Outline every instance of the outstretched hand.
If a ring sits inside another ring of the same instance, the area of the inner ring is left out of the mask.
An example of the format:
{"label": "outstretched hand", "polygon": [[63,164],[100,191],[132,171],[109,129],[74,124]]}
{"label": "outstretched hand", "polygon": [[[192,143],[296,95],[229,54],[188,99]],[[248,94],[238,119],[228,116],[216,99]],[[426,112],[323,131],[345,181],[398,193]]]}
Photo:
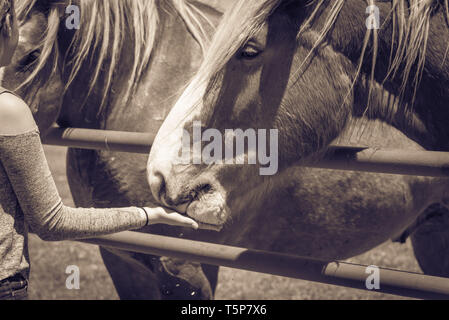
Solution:
{"label": "outstretched hand", "polygon": [[149,223],[147,224],[166,224],[174,226],[189,227],[195,229],[199,229],[198,223],[190,218],[173,211],[169,211],[166,209],[159,207],[154,208],[144,207],[148,215]]}

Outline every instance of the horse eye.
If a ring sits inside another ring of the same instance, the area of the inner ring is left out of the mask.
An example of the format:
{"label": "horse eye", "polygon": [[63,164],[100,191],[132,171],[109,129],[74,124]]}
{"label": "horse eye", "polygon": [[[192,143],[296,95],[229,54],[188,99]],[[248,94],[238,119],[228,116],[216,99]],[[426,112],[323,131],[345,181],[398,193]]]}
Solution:
{"label": "horse eye", "polygon": [[262,52],[261,50],[252,45],[246,45],[242,50],[240,53],[240,57],[243,59],[247,59],[248,60],[253,59],[259,56]]}
{"label": "horse eye", "polygon": [[19,66],[23,69],[30,66],[31,65],[37,60],[38,60],[41,54],[40,50],[38,49],[32,51],[26,55],[18,62]]}

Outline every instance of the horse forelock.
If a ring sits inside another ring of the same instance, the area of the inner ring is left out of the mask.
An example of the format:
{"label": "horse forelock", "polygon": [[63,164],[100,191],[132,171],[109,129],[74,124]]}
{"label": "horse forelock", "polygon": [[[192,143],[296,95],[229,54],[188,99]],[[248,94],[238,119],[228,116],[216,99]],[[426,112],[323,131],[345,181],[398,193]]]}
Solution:
{"label": "horse forelock", "polygon": [[226,12],[216,34],[214,35],[213,42],[206,55],[203,63],[197,75],[198,79],[203,79],[207,80],[220,71],[236,52],[253,36],[262,28],[268,18],[283,0],[257,0],[249,1],[241,0],[236,3],[232,9]]}
{"label": "horse forelock", "polygon": [[[398,95],[402,105],[408,107],[413,105],[416,93],[424,68],[431,17],[437,8],[441,6],[449,27],[449,0],[389,0],[391,4],[390,17],[393,24],[393,33],[391,41],[391,54],[389,68],[384,81],[396,79],[403,79]],[[202,65],[195,79],[199,89],[203,82],[210,82],[224,68],[226,64],[250,38],[256,34],[276,9],[283,5],[295,2],[288,0],[241,0],[229,11],[225,15]],[[310,12],[299,29],[297,40],[300,41],[302,33],[310,28],[314,28],[314,22],[325,10],[327,14],[321,29],[317,31],[319,35],[301,66],[306,65],[307,60],[313,57],[314,53],[323,43],[337,21],[340,13],[344,7],[350,5],[350,1],[344,0],[311,0],[303,2],[303,5],[309,7]],[[369,76],[373,84],[377,58],[378,40],[377,30],[366,28],[366,34],[360,55],[357,71],[354,77],[354,84],[359,78],[367,50],[371,47],[373,52],[371,74]],[[402,103],[402,99],[410,85],[413,93],[410,103]],[[367,6],[386,1],[366,0]],[[189,90],[195,92],[195,86],[191,86]],[[449,46],[445,56],[449,54]],[[296,75],[302,71],[300,67]],[[361,15],[367,14],[361,11]],[[196,107],[198,103],[191,107]]]}
{"label": "horse forelock", "polygon": [[[46,12],[46,21],[45,26],[46,28],[45,35],[38,39],[33,39],[37,44],[35,48],[40,50],[40,57],[34,62],[35,66],[34,70],[30,74],[15,91],[23,88],[30,84],[34,84],[35,86],[39,86],[47,80],[57,68],[57,57],[58,59],[56,42],[59,23],[59,14],[58,10],[55,6],[54,8],[49,8]],[[15,5],[15,9],[20,26],[26,23],[29,17],[30,17],[35,13],[37,14],[41,11],[35,11],[35,7],[43,5],[37,0],[16,0]],[[34,99],[34,95],[31,90],[26,89],[23,93],[23,98],[28,101]],[[50,66],[50,70],[46,68],[47,64],[52,58],[53,66]],[[45,74],[44,78],[39,75],[41,74]],[[37,21],[42,21],[41,19]]]}
{"label": "horse forelock", "polygon": [[[185,120],[199,105],[205,91],[204,88],[210,86],[211,81],[218,76],[226,64],[243,45],[262,28],[269,16],[283,0],[240,0],[234,4],[233,8],[226,11],[215,33],[210,46],[201,65],[192,81],[178,101],[179,104],[189,104],[189,108],[183,118]],[[181,118],[180,123],[174,124],[174,129],[184,121]]]}
{"label": "horse forelock", "polygon": [[[150,61],[158,29],[159,14],[157,0],[125,0],[115,1],[93,0],[88,1],[80,0],[66,0],[65,4],[75,4],[79,6],[81,14],[80,21],[81,27],[75,33],[71,44],[63,60],[63,67],[68,76],[65,88],[67,91],[85,63],[89,63],[89,67],[93,70],[86,99],[96,85],[101,73],[105,72],[102,101],[98,113],[102,111],[112,84],[114,73],[119,65],[121,52],[125,42],[132,38],[134,49],[133,65],[131,69],[127,87],[124,97],[126,102],[137,86],[140,78]],[[35,81],[42,81],[41,77],[50,76],[42,74],[49,66],[53,72],[57,70],[61,52],[57,51],[58,32],[62,21],[60,17],[65,15],[58,1],[46,10],[48,26],[42,41],[39,46],[41,53],[34,70],[24,82],[22,86],[31,84]],[[208,37],[203,25],[198,17],[212,25],[209,19],[196,7],[194,2],[190,0],[167,0],[179,14],[192,34],[204,51],[208,44]],[[24,23],[29,15],[41,5],[38,0],[19,0],[17,12],[19,20]],[[92,65],[91,63],[94,52],[98,57]],[[108,70],[102,69],[108,64]]]}

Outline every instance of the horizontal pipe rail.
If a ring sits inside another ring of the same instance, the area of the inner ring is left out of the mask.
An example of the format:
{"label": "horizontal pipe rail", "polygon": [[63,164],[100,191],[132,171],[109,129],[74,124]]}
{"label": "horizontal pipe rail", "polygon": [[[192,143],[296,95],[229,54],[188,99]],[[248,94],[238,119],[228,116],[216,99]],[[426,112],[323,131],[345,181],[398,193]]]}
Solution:
{"label": "horizontal pipe rail", "polygon": [[[81,241],[83,242],[130,251],[161,256],[167,256],[220,266],[224,266],[323,283],[366,290],[367,266],[341,262],[327,262],[290,255],[241,248],[133,232],[124,232]],[[441,177],[449,177],[449,153],[420,151],[396,150],[376,150],[365,147],[332,146],[324,159],[316,163],[309,163],[304,165],[322,168],[430,176]],[[79,148],[148,154],[155,136],[145,133],[125,132],[70,128],[53,128],[43,141],[48,144]],[[380,289],[375,291],[409,297],[427,299],[449,299],[449,279],[390,269],[380,268]]]}
{"label": "horizontal pipe rail", "polygon": [[85,149],[111,151],[148,154],[155,137],[149,133],[127,132],[107,130],[72,128],[57,128],[51,128],[43,140],[45,144]]}
{"label": "horizontal pipe rail", "polygon": [[[327,262],[291,255],[235,247],[148,234],[127,231],[119,233],[81,241],[87,243],[124,250],[160,256],[166,256],[214,265],[235,268],[322,283],[367,290],[366,281],[370,274],[367,270],[367,266],[342,262]],[[379,268],[380,282],[380,289],[371,291],[421,299],[449,299],[449,278],[443,278],[396,270]]]}
{"label": "horizontal pipe rail", "polygon": [[[429,151],[401,150],[381,150],[365,147],[331,146],[322,160],[315,162],[303,163],[304,166],[329,169],[360,171],[395,174],[440,177],[449,177],[449,153]],[[154,135],[147,133],[126,132],[102,130],[71,128],[52,128],[43,141],[47,144],[79,148],[148,154],[154,139]]]}

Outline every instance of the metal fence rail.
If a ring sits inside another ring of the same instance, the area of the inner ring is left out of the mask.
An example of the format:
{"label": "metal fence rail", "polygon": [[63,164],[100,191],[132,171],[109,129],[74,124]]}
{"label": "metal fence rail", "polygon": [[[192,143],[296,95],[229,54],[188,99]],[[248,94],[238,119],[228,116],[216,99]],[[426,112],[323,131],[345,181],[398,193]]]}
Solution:
{"label": "metal fence rail", "polygon": [[[290,255],[215,244],[127,231],[111,235],[103,236],[93,239],[82,240],[83,242],[130,251],[161,256],[168,256],[203,263],[277,275],[311,281],[360,289],[367,290],[366,283],[368,276],[366,266],[341,262],[327,262]],[[380,289],[373,291],[423,299],[449,299],[449,278],[442,278],[383,268],[379,268],[380,274]]]}
{"label": "metal fence rail", "polygon": [[[318,162],[304,163],[304,166],[332,169],[397,174],[439,177],[449,177],[449,153],[429,151],[399,150],[378,150],[364,147],[332,146],[324,158]],[[74,128],[52,128],[43,143],[55,145],[79,148],[148,154],[154,139],[153,135],[146,133],[125,132]]]}
{"label": "metal fence rail", "polygon": [[[215,265],[241,269],[329,284],[368,290],[365,283],[368,276],[366,266],[341,262],[327,262],[296,256],[201,242],[133,232],[124,232],[81,241],[83,242],[130,251],[163,256],[167,256]],[[332,146],[324,158],[318,162],[307,163],[303,165],[314,167],[333,169],[441,177],[449,177],[449,153],[439,152],[396,150],[378,150],[362,147]],[[79,148],[148,154],[154,138],[151,134],[71,128],[52,128],[44,140],[46,144]],[[424,299],[449,299],[449,279],[390,269],[380,268],[380,288],[377,292]]]}

